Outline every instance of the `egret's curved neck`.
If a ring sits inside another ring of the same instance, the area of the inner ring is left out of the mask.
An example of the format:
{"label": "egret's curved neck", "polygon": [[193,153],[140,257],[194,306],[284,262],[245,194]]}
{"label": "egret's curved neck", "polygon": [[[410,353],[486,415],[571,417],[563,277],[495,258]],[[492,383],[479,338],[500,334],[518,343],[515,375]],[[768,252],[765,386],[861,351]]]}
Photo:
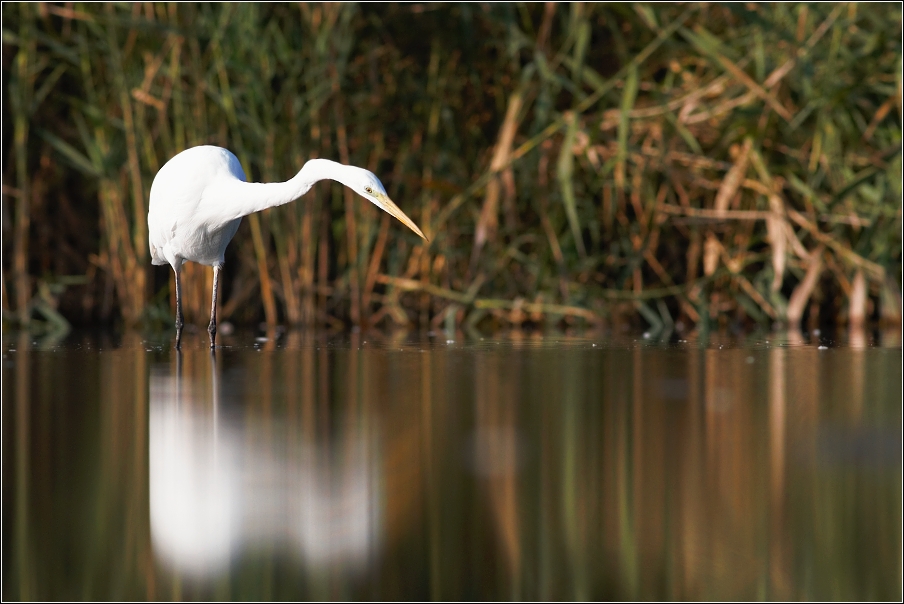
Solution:
{"label": "egret's curved neck", "polygon": [[226,183],[222,183],[212,192],[213,202],[220,206],[221,214],[226,220],[233,220],[269,208],[285,204],[295,200],[307,193],[316,182],[327,179],[334,180],[348,186],[347,177],[348,167],[333,161],[324,159],[313,159],[308,161],[294,177],[285,182],[273,183],[249,183],[236,180]]}

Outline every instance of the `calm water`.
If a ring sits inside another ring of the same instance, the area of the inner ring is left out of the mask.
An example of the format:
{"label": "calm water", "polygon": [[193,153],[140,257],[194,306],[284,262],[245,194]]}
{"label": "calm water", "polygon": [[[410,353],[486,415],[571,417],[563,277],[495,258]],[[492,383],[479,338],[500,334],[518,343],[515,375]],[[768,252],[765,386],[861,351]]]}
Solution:
{"label": "calm water", "polygon": [[336,338],[290,333],[262,342],[252,335],[228,337],[213,357],[195,335],[177,355],[166,336],[70,337],[60,343],[7,334],[2,341],[3,599],[69,599],[413,599],[900,599],[902,592],[902,352],[899,337],[853,345],[772,334],[756,337],[653,344],[642,338],[509,336],[482,339],[357,334]]}

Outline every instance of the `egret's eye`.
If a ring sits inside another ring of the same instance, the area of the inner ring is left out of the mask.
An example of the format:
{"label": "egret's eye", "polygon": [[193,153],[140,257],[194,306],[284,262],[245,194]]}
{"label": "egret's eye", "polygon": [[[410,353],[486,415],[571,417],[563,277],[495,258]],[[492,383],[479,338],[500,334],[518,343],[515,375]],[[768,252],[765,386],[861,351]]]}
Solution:
{"label": "egret's eye", "polygon": [[368,194],[373,194],[373,189],[370,187],[366,187],[365,190]]}

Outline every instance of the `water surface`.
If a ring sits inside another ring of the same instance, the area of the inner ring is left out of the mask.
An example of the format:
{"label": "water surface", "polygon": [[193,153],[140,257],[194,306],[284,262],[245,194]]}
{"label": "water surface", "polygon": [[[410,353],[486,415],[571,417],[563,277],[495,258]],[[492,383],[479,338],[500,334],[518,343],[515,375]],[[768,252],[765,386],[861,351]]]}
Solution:
{"label": "water surface", "polygon": [[212,356],[198,334],[177,354],[166,336],[72,336],[61,342],[42,342],[24,334],[3,338],[3,598],[16,600],[335,599],[692,599],[900,599],[902,554],[902,358],[900,340],[844,343],[775,335],[654,343],[641,337],[510,335],[496,338],[363,334],[334,337],[292,331],[277,338],[233,335]]}

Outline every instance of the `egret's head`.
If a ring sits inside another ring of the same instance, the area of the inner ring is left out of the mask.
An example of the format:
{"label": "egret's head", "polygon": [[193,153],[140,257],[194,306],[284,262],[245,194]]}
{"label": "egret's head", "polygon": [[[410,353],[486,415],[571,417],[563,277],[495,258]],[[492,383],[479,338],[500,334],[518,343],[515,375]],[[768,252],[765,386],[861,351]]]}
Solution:
{"label": "egret's head", "polygon": [[376,175],[365,169],[349,166],[352,170],[353,177],[349,185],[355,192],[382,208],[381,200],[389,198],[383,185]]}
{"label": "egret's head", "polygon": [[345,184],[351,188],[357,193],[378,207],[395,217],[425,240],[425,236],[413,221],[390,199],[381,182],[374,174],[367,170],[360,168],[348,166],[351,171],[351,176]]}

